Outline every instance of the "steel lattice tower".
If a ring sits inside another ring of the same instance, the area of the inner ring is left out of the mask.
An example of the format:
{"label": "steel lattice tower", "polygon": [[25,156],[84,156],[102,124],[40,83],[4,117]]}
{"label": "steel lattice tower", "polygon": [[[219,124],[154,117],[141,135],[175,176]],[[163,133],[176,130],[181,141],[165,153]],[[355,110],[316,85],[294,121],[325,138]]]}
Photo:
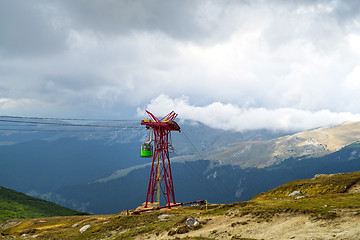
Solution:
{"label": "steel lattice tower", "polygon": [[160,120],[151,113],[146,111],[150,118],[149,120],[143,120],[140,125],[145,125],[147,129],[152,129],[154,136],[153,143],[154,141],[154,146],[152,158],[152,163],[147,193],[146,200],[144,207],[147,208],[149,203],[154,203],[154,196],[157,194],[159,200],[160,189],[163,194],[168,208],[171,208],[171,203],[176,204],[173,182],[169,154],[173,149],[171,141],[171,131],[179,131],[180,133],[180,128],[176,122],[174,121],[178,114],[173,111]]}

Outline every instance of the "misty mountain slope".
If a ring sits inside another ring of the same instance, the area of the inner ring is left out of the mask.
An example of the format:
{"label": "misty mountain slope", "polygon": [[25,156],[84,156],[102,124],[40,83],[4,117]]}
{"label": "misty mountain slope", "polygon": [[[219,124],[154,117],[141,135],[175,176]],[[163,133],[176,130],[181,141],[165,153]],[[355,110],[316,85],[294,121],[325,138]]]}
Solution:
{"label": "misty mountain slope", "polygon": [[216,153],[206,158],[209,160],[219,160],[224,164],[232,164],[239,165],[244,168],[251,167],[266,167],[280,162],[285,159],[292,157],[299,157],[306,156],[310,157],[323,156],[338,150],[345,146],[354,142],[360,139],[360,122],[350,122],[333,126],[320,128],[302,132],[265,141],[240,142],[231,147],[230,147],[219,153]]}
{"label": "misty mountain slope", "polygon": [[130,167],[138,164],[133,157],[138,155],[138,145],[132,143],[122,144],[114,144],[110,145],[98,140],[80,141],[74,138],[64,138],[53,141],[44,141],[40,140],[21,143],[9,146],[0,146],[0,166],[3,171],[0,175],[0,183],[4,186],[25,192],[32,190],[40,192],[46,192],[54,190],[63,185],[92,181],[112,173],[114,169],[120,169]]}
{"label": "misty mountain slope", "polygon": [[[244,169],[236,165],[215,165],[209,161],[194,161],[183,163],[178,162],[172,164],[172,168],[176,198],[177,202],[183,202],[206,199],[210,202],[225,203],[248,200],[259,193],[263,192],[292,180],[307,178],[311,178],[315,175],[321,173],[331,173],[360,171],[360,143],[354,143],[335,152],[321,157],[313,158],[290,158],[285,160],[278,164],[263,168],[250,168]],[[117,178],[107,179],[107,181],[65,186],[60,188],[54,192],[53,199],[48,200],[62,199],[61,204],[74,208],[80,211],[85,211],[98,214],[109,213],[115,213],[125,209],[130,209],[135,208],[145,202],[148,181],[150,172],[149,166],[145,166],[134,170]],[[81,205],[81,209],[76,207]]]}
{"label": "misty mountain slope", "polygon": [[[0,142],[4,145],[0,145],[0,167],[4,170],[0,177],[0,183],[5,186],[16,190],[36,195],[50,192],[61,186],[87,182],[111,175],[116,171],[126,169],[130,167],[139,166],[149,163],[149,159],[142,159],[139,155],[140,144],[148,139],[149,131],[142,127],[140,123],[122,123],[121,126],[128,127],[137,126],[141,128],[131,128],[124,130],[83,132],[83,128],[60,127],[65,131],[45,131],[50,129],[40,124],[36,126],[21,126],[26,130],[39,130],[39,132],[34,131],[0,131]],[[173,144],[177,152],[183,155],[189,155],[191,160],[196,160],[196,149],[205,155],[211,151],[217,151],[222,150],[232,145],[236,142],[247,139],[254,140],[259,139],[263,140],[276,136],[282,135],[286,133],[261,130],[248,131],[242,133],[211,128],[199,122],[180,120],[183,133],[173,132]],[[191,144],[197,146],[195,150]],[[190,139],[191,145],[186,139]],[[67,122],[58,122],[62,124]]]}
{"label": "misty mountain slope", "polygon": [[[150,166],[136,169],[124,176],[119,178],[104,182],[99,182],[66,186],[59,188],[49,200],[53,201],[62,200],[64,205],[78,210],[77,206],[81,206],[83,211],[87,210],[92,213],[99,214],[115,213],[127,209],[135,208],[143,203],[146,199],[146,193],[148,185]],[[172,164],[172,168],[176,200],[179,202],[184,202],[196,200],[200,200],[205,196],[212,196],[211,199],[221,200],[221,195],[217,193],[230,194],[231,191],[225,192],[221,184],[215,181],[209,181],[201,173],[205,171],[209,164],[209,161],[197,161],[189,163],[191,165],[176,163]],[[164,202],[163,198],[160,202]]]}
{"label": "misty mountain slope", "polygon": [[[191,145],[192,143],[202,155],[207,156],[216,152],[222,151],[240,142],[255,141],[265,141],[290,134],[290,132],[280,131],[274,131],[265,129],[249,130],[240,132],[228,130],[217,129],[209,127],[200,122],[180,120],[179,124],[181,128],[181,133],[175,132],[172,133],[173,144],[176,150],[183,155],[192,155],[197,153]],[[194,158],[197,159],[199,155]],[[190,140],[190,143],[187,141]]]}

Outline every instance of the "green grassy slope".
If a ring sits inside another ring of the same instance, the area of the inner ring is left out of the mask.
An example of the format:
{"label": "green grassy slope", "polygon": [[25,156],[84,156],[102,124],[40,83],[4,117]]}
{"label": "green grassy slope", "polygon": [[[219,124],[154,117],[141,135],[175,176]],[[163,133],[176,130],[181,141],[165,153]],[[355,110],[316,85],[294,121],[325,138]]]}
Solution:
{"label": "green grassy slope", "polygon": [[66,216],[70,215],[79,214],[79,212],[61,206],[54,203],[48,202],[44,200],[28,196],[22,193],[9,189],[0,186],[0,220],[12,219],[29,218],[34,218],[56,216]]}
{"label": "green grassy slope", "polygon": [[302,195],[307,196],[314,196],[345,193],[353,193],[352,189],[357,186],[360,182],[360,172],[353,172],[351,173],[327,174],[320,174],[311,179],[295,180],[282,185],[265,193],[260,194],[254,197],[254,199],[271,199],[285,197],[295,191],[301,191]]}
{"label": "green grassy slope", "polygon": [[[249,203],[246,210],[244,208],[243,211],[255,213],[258,215],[271,216],[280,212],[291,212],[310,213],[323,218],[332,218],[337,216],[335,213],[341,209],[351,209],[356,212],[359,212],[360,208],[360,172],[353,172],[351,173],[325,174],[320,174],[311,179],[307,179],[292,181],[282,185],[265,193],[257,194]],[[300,194],[289,196],[296,191],[300,191]]]}

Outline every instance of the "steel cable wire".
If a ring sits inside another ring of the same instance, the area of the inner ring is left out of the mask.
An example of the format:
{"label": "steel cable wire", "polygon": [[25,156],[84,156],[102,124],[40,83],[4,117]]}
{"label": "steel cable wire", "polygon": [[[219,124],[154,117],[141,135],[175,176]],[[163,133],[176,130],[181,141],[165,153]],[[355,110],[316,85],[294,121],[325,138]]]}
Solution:
{"label": "steel cable wire", "polygon": [[[198,149],[195,146],[188,137],[183,130],[181,132],[183,136],[184,136],[186,140],[189,144],[195,151],[200,158],[200,163],[201,162],[204,162],[202,161],[201,160],[205,160],[205,159]],[[226,185],[221,181],[217,181],[224,187],[221,189],[222,191],[225,190],[226,192],[226,194],[233,194],[233,192],[229,189],[227,185]],[[208,169],[208,166],[207,167]]]}

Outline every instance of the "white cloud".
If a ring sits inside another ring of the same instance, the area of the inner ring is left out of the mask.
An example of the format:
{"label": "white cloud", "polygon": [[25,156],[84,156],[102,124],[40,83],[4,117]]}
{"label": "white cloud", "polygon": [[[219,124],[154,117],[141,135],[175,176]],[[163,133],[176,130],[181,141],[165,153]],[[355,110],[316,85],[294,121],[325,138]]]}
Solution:
{"label": "white cloud", "polygon": [[351,90],[355,90],[355,91],[360,89],[360,65],[356,67],[347,75],[345,83],[347,88]]}
{"label": "white cloud", "polygon": [[347,36],[347,40],[352,50],[358,53],[360,53],[360,35],[356,33],[351,33]]}
{"label": "white cloud", "polygon": [[[26,98],[15,99],[7,98],[0,98],[0,112],[4,115],[19,115],[23,114],[29,116],[33,114],[39,114],[39,112],[33,111],[33,106],[37,106],[40,109],[46,105],[35,100]],[[22,109],[20,113],[18,109]],[[23,110],[25,109],[29,109],[29,111]]]}
{"label": "white cloud", "polygon": [[[320,113],[326,108],[331,112],[351,112],[355,114],[360,113],[360,98],[357,91],[360,59],[358,39],[359,19],[356,2],[348,1],[315,2],[309,1],[199,1],[195,4],[190,1],[163,1],[161,5],[156,1],[119,1],[111,0],[106,4],[99,0],[51,1],[45,4],[38,0],[29,0],[29,4],[21,5],[22,12],[27,13],[24,19],[17,13],[19,20],[30,21],[20,29],[29,27],[31,35],[44,37],[48,45],[35,45],[39,48],[57,46],[56,51],[40,51],[41,55],[12,48],[8,44],[13,42],[10,34],[5,44],[0,41],[0,96],[13,100],[30,99],[46,107],[39,110],[38,105],[9,105],[14,112],[31,111],[49,114],[57,110],[57,116],[102,116],[135,115],[137,106],[144,106],[164,92],[171,101],[176,101],[186,109],[186,101],[176,100],[186,95],[193,105],[188,111],[203,111],[213,109],[229,109],[223,115],[234,112],[249,118],[261,113],[284,115],[282,127],[291,122],[284,112],[291,112],[296,115]],[[14,18],[11,12],[1,15],[0,32],[20,32],[7,28]],[[31,50],[38,51],[34,46],[35,39],[29,39],[29,46],[22,38],[20,43]],[[208,120],[223,124],[214,114],[207,116]],[[10,59],[3,54],[16,51]],[[54,42],[48,36],[59,36]],[[36,3],[35,9],[31,3]],[[49,19],[46,25],[44,19]]]}
{"label": "white cloud", "polygon": [[138,115],[143,117],[146,109],[151,112],[156,116],[161,118],[173,110],[179,114],[179,118],[184,119],[199,121],[209,126],[226,130],[232,130],[239,131],[255,129],[290,130],[305,130],[328,125],[336,124],[348,121],[360,121],[360,114],[355,114],[347,112],[332,112],[328,110],[312,111],[302,110],[291,108],[279,108],[270,110],[263,108],[243,108],[233,104],[225,104],[220,102],[216,102],[203,106],[195,106],[190,104],[188,98],[184,96],[180,98],[172,99],[163,94],[154,99],[144,108],[138,108]]}

